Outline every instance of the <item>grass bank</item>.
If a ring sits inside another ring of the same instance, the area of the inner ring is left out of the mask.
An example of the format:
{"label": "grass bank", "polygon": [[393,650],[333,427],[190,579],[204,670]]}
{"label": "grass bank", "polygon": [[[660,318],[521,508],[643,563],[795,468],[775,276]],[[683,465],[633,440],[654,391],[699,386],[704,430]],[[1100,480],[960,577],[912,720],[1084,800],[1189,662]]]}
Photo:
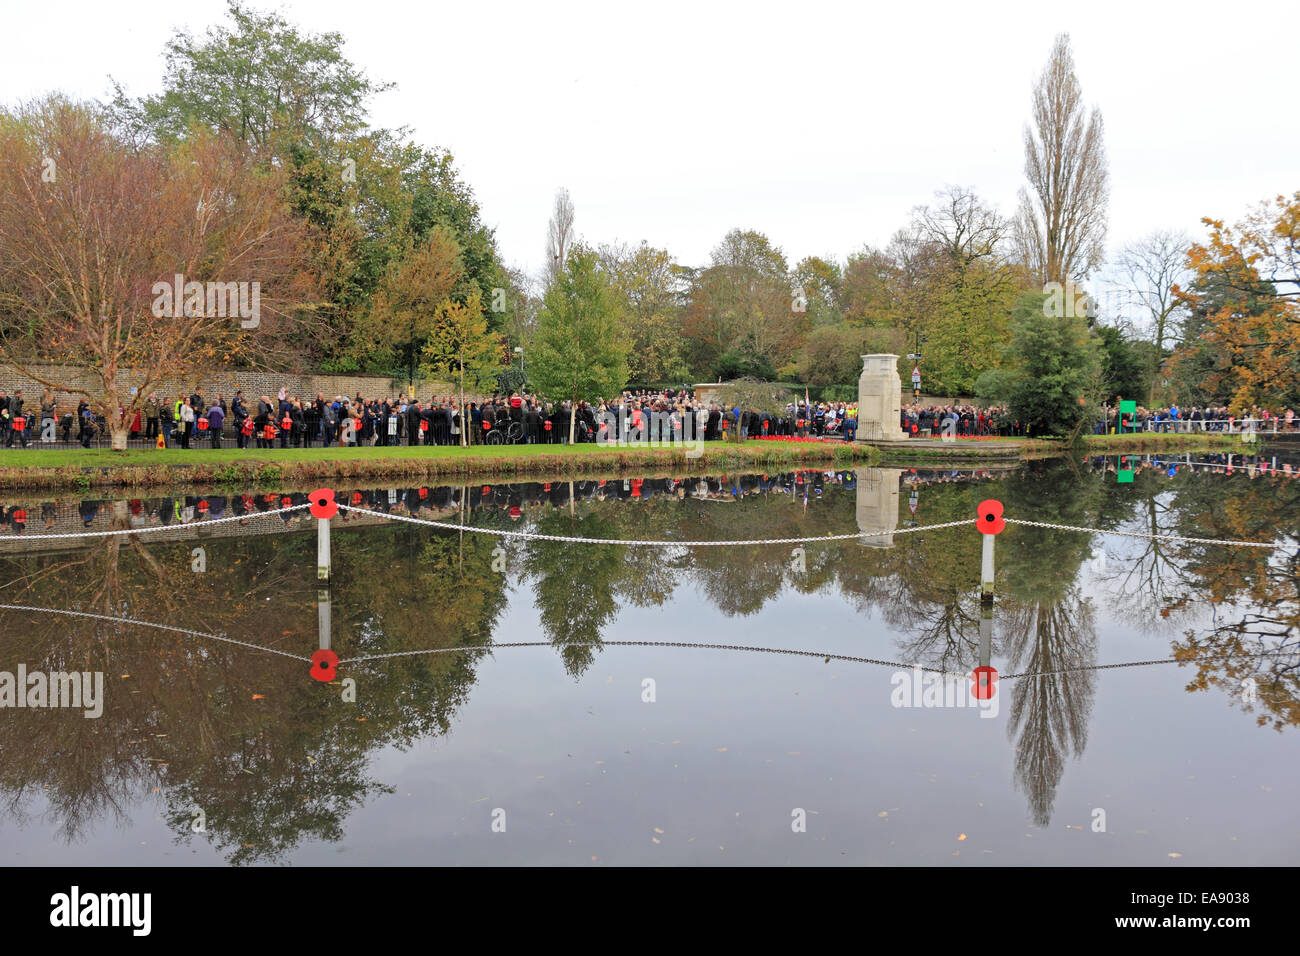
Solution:
{"label": "grass bank", "polygon": [[717,471],[750,466],[773,470],[791,467],[872,464],[879,456],[866,445],[847,443],[782,443],[751,441],[744,444],[711,441],[695,458],[680,448],[645,448],[590,445],[545,445],[453,447],[382,447],[248,450],[230,449],[131,449],[119,452],[105,449],[16,449],[0,452],[0,488],[29,489],[147,488],[183,484],[213,486],[303,483],[341,479],[405,479],[537,476],[556,477],[665,469],[689,472]]}

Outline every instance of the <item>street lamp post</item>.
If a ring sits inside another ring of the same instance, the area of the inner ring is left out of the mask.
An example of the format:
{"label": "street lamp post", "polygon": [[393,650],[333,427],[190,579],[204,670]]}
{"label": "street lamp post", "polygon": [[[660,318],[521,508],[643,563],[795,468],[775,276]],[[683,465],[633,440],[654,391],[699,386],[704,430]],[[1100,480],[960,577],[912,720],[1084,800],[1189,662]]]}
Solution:
{"label": "street lamp post", "polygon": [[526,373],[524,365],[524,351],[521,346],[516,346],[513,350],[514,353],[520,356],[521,370],[521,374],[526,378]]}

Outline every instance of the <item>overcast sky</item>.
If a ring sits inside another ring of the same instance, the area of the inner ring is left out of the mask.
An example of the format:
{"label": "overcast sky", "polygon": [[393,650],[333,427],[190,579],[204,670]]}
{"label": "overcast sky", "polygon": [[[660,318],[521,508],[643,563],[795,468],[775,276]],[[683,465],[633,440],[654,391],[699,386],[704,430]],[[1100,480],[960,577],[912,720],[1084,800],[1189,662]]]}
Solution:
{"label": "overcast sky", "polygon": [[[1057,32],[1070,32],[1084,98],[1103,112],[1112,183],[1108,253],[1155,228],[1180,228],[1201,235],[1200,216],[1236,219],[1251,203],[1300,188],[1300,120],[1291,112],[1296,84],[1294,50],[1300,3],[935,3],[592,3],[392,2],[388,0],[313,0],[273,6],[308,31],[339,30],[348,55],[373,78],[398,84],[371,105],[375,125],[408,126],[418,143],[451,149],[509,263],[540,273],[545,255],[545,230],[555,190],[566,185],[576,205],[576,230],[586,241],[648,241],[688,264],[700,264],[731,227],[761,229],[794,261],[811,254],[841,258],[865,244],[884,244],[916,205],[947,184],[967,185],[1008,214],[1023,180],[1023,133],[1033,85]],[[159,90],[164,43],[176,26],[198,33],[224,17],[224,0],[65,3],[1,1],[5,54],[0,60],[0,97],[8,104],[56,89],[80,97],[108,97],[110,74],[136,96]]]}

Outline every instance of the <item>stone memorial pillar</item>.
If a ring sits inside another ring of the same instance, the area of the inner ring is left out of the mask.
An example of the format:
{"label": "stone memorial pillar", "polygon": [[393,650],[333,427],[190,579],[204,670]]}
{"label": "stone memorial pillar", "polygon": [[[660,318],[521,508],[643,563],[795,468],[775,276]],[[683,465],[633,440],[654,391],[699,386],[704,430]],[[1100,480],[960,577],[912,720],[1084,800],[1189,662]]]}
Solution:
{"label": "stone memorial pillar", "polygon": [[904,441],[908,437],[901,427],[901,381],[897,369],[897,355],[889,354],[862,355],[864,366],[859,382],[857,440],[894,441]]}

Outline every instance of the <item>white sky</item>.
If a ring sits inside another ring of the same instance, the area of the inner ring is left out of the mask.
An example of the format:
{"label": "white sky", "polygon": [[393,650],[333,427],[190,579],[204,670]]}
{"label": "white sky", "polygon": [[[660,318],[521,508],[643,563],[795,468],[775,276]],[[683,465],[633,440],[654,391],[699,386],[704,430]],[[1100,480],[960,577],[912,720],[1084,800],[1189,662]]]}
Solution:
{"label": "white sky", "polygon": [[[548,215],[556,188],[567,185],[576,204],[576,230],[586,241],[649,241],[696,265],[731,227],[761,229],[794,261],[808,254],[843,257],[866,243],[884,244],[917,204],[948,183],[970,186],[1005,213],[1012,213],[1023,176],[1022,127],[1029,115],[1031,88],[1058,31],[1070,32],[1084,98],[1102,109],[1112,178],[1110,252],[1155,228],[1183,228],[1199,236],[1201,215],[1235,220],[1251,203],[1300,188],[1300,119],[1294,115],[1294,47],[1300,3],[1024,3],[677,3],[530,3],[301,0],[276,6],[304,30],[342,32],[347,54],[373,78],[399,84],[371,105],[375,125],[410,127],[417,142],[449,148],[497,235],[505,261],[541,273]],[[224,16],[223,0],[145,0],[121,3],[0,0],[0,99],[9,104],[55,89],[80,97],[108,97],[110,74],[136,95],[159,90],[163,46],[174,26],[200,33]]]}

